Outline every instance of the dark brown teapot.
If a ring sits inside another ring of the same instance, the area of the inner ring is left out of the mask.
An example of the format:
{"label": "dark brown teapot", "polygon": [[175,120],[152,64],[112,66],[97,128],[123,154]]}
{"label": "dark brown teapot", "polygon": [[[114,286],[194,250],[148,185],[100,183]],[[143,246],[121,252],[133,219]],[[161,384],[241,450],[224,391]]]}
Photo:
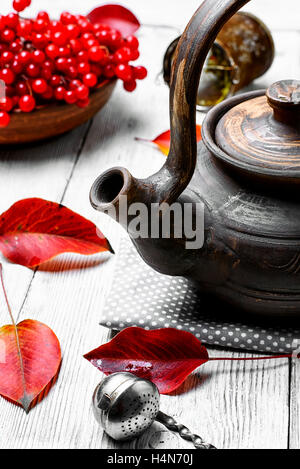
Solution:
{"label": "dark brown teapot", "polygon": [[[170,275],[187,277],[197,281],[201,290],[213,294],[237,307],[251,312],[278,315],[300,315],[300,81],[289,80],[273,84],[268,91],[256,91],[231,98],[212,109],[205,119],[202,130],[203,140],[197,150],[195,109],[199,78],[206,57],[220,29],[248,0],[205,0],[188,25],[178,46],[173,67],[170,97],[171,131],[171,149],[165,165],[158,173],[145,180],[136,179],[124,168],[114,168],[98,178],[91,191],[91,203],[98,211],[120,210],[120,196],[127,196],[129,205],[139,201],[149,207],[155,204],[192,203],[194,207],[201,203],[204,207],[204,245],[198,249],[186,249],[186,238],[177,238],[172,231],[170,238],[136,238],[132,240],[143,259],[157,271]],[[131,230],[125,222],[125,227],[132,236]]]}

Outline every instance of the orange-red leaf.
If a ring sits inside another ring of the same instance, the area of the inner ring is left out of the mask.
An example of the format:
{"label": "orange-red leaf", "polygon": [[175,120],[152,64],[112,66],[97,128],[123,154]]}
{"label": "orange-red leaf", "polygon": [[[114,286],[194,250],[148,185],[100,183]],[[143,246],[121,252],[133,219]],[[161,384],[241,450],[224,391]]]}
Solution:
{"label": "orange-red leaf", "polygon": [[96,349],[85,355],[85,358],[101,371],[108,375],[117,372],[130,372],[138,376],[149,380],[155,383],[162,394],[167,394],[178,388],[192,371],[209,360],[208,351],[195,336],[188,332],[170,328],[147,331],[143,329],[135,327],[130,327],[121,332],[107,344],[103,345]]}
{"label": "orange-red leaf", "polygon": [[15,327],[14,325],[7,325],[0,328],[0,394],[11,401],[22,406],[28,412],[33,402],[47,387],[52,380],[58,373],[61,361],[61,353],[59,341],[53,331],[46,325],[34,320],[24,320]]}
{"label": "orange-red leaf", "polygon": [[[137,138],[137,140],[143,141],[156,144],[157,146],[163,154],[168,155],[170,147],[170,134],[171,134],[170,130],[167,131],[161,134],[153,140],[150,140]],[[197,138],[197,142],[201,141],[202,137],[201,132],[201,126],[197,124],[196,128]]]}
{"label": "orange-red leaf", "polygon": [[93,223],[62,205],[52,202],[37,198],[32,198],[18,201],[0,217],[0,249],[4,256],[13,262],[32,268],[62,253],[71,252],[87,255],[98,253],[107,250],[113,251],[108,241]]}
{"label": "orange-red leaf", "polygon": [[139,21],[131,11],[124,7],[120,5],[112,4],[108,4],[96,8],[90,12],[87,16],[91,23],[96,24],[104,24],[110,26],[111,28],[119,30],[123,35],[125,37],[129,35],[133,34],[139,29],[140,25]]}

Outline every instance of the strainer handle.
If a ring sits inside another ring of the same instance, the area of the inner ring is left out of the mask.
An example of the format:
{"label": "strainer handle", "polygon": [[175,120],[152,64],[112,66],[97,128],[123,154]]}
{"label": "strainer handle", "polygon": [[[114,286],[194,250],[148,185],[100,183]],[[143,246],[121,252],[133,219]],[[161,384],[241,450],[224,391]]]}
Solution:
{"label": "strainer handle", "polygon": [[201,437],[197,435],[192,433],[188,428],[181,424],[177,423],[174,418],[167,415],[160,411],[155,420],[164,425],[168,430],[179,433],[180,437],[185,440],[192,442],[196,449],[217,449],[212,445],[205,442]]}

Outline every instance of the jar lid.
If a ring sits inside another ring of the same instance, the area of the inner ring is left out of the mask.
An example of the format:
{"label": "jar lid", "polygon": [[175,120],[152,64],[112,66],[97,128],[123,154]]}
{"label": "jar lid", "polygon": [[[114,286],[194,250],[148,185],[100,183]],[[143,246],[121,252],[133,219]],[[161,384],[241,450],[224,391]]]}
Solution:
{"label": "jar lid", "polygon": [[292,80],[276,82],[268,89],[266,94],[250,99],[242,99],[238,104],[226,109],[215,128],[215,143],[221,153],[213,152],[229,163],[252,172],[273,176],[279,176],[284,179],[300,179],[300,81]]}

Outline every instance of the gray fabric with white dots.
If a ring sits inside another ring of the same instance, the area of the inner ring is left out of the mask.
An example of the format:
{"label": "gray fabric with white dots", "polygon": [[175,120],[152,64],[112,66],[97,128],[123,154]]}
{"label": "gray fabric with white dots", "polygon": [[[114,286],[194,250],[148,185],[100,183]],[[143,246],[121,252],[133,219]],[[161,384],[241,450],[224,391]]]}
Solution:
{"label": "gray fabric with white dots", "polygon": [[[155,329],[165,327],[173,327],[191,332],[205,344],[252,351],[276,353],[288,353],[300,347],[300,330],[293,328],[273,327],[255,324],[249,324],[219,318],[207,305],[203,307],[203,299],[193,284],[184,278],[165,276],[154,271],[141,260],[135,249],[127,238],[122,238],[115,261],[115,268],[113,282],[113,287],[108,295],[100,324],[113,329],[119,330],[132,326],[138,326],[147,329]],[[223,316],[226,316],[226,310],[224,306]]]}

